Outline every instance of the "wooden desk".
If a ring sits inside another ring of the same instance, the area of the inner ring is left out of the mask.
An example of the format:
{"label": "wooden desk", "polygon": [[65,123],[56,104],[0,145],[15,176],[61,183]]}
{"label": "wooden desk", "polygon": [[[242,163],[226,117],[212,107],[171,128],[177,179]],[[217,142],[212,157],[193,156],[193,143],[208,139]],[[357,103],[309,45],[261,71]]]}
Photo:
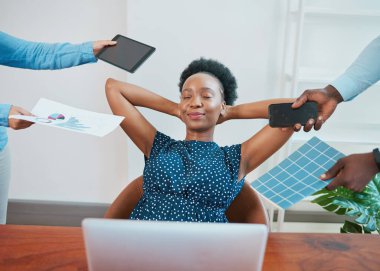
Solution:
{"label": "wooden desk", "polygon": [[[380,235],[374,235],[318,234],[295,233],[271,233],[268,240],[263,269],[272,271],[279,270],[283,271],[312,270],[322,271],[327,270],[352,270],[356,271],[363,270],[380,270]],[[0,225],[0,270],[20,270],[24,271],[33,270],[87,270],[85,254],[81,228],[66,227],[27,226],[7,225]]]}

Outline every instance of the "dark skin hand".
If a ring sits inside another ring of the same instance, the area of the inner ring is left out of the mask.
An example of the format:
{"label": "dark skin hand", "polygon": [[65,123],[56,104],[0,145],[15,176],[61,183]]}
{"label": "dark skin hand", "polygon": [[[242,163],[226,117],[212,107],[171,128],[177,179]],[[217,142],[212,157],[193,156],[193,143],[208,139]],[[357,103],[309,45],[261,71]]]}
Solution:
{"label": "dark skin hand", "polygon": [[[380,171],[375,162],[373,154],[372,153],[357,154],[353,154],[341,159],[324,174],[319,177],[323,180],[326,180],[334,178],[332,182],[326,187],[328,190],[332,190],[340,186],[343,186],[351,190],[359,192],[363,190],[376,173]],[[302,95],[293,103],[292,108],[298,108],[308,101],[315,101],[318,105],[318,117],[316,121],[311,118],[304,127],[304,132],[309,132],[314,127],[315,130],[319,130],[324,122],[332,115],[339,103],[343,101],[343,99],[337,89],[330,85],[329,85],[321,89],[313,89],[304,91]],[[294,131],[298,131],[302,128],[301,124],[296,124],[293,128]]]}
{"label": "dark skin hand", "polygon": [[[291,107],[295,109],[300,107],[308,101],[312,101],[317,102],[318,106],[318,116],[316,121],[310,119],[304,127],[304,131],[308,132],[314,127],[315,130],[319,130],[324,122],[332,115],[336,108],[338,104],[344,100],[341,95],[333,86],[329,85],[324,88],[320,89],[313,89],[304,91],[296,100]],[[294,131],[298,131],[302,128],[301,124],[296,124],[293,126]]]}
{"label": "dark skin hand", "polygon": [[328,170],[325,174],[321,175],[321,180],[335,179],[325,188],[329,190],[333,190],[340,186],[343,186],[349,189],[357,192],[361,192],[373,177],[377,173],[380,171],[376,163],[372,152],[369,153],[353,154],[338,160],[336,164]]}

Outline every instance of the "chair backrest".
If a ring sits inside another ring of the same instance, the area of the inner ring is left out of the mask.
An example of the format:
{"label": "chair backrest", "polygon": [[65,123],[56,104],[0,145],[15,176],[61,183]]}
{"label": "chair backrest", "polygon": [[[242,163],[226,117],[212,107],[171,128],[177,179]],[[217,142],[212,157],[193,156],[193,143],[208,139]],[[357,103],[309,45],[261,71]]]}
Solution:
{"label": "chair backrest", "polygon": [[229,221],[233,223],[249,223],[264,224],[269,227],[269,222],[267,213],[265,208],[259,196],[253,189],[249,183],[246,180],[241,191],[234,200],[226,211],[226,215]]}
{"label": "chair backrest", "polygon": [[[241,191],[231,204],[229,208],[227,209],[226,214],[228,221],[234,223],[253,223],[269,225],[267,214],[263,204],[258,196],[247,181],[245,182]],[[111,218],[128,219],[134,208],[137,204],[143,194],[142,184],[144,179],[140,176],[127,185],[124,189],[118,196],[105,213],[105,218]]]}

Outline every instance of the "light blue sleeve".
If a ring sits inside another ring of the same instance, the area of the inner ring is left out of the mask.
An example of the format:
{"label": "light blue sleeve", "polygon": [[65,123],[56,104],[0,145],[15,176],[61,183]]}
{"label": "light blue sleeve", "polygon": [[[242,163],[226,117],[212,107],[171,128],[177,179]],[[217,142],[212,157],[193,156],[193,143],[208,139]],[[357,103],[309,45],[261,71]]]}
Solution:
{"label": "light blue sleeve", "polygon": [[333,86],[339,91],[345,102],[352,99],[380,80],[380,36],[379,36],[371,42],[361,53],[355,61],[346,71],[331,84]]}
{"label": "light blue sleeve", "polygon": [[97,60],[93,53],[92,42],[88,42],[76,45],[68,43],[51,43],[31,42],[14,37],[3,32],[0,32],[0,65],[30,69],[50,69],[50,70],[66,68],[92,62],[96,62]]}
{"label": "light blue sleeve", "polygon": [[11,106],[10,104],[0,104],[0,126],[8,127],[9,126],[8,122],[8,118]]}

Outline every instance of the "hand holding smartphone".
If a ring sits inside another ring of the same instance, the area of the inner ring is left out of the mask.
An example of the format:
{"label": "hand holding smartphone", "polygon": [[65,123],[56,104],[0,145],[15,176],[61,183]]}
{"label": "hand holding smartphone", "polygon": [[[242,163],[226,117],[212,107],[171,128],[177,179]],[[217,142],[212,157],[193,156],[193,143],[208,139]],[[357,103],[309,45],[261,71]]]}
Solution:
{"label": "hand holding smartphone", "polygon": [[318,114],[317,107],[317,103],[313,102],[307,102],[299,108],[295,109],[292,108],[292,103],[287,103],[273,104],[269,105],[269,125],[272,127],[291,127],[299,122],[303,127],[309,119],[313,119],[316,121]]}

